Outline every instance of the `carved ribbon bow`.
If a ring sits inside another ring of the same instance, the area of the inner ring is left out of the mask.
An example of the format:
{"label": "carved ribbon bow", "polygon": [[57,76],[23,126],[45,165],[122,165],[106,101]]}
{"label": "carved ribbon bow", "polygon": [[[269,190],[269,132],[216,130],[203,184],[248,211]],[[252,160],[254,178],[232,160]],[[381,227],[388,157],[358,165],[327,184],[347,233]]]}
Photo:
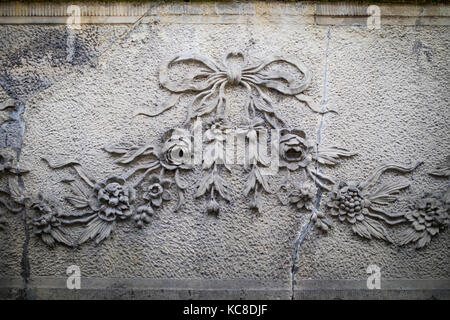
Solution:
{"label": "carved ribbon bow", "polygon": [[[249,121],[255,116],[256,110],[262,113],[273,127],[279,127],[276,120],[283,122],[276,112],[270,98],[260,89],[263,87],[274,90],[280,93],[293,96],[305,103],[313,112],[324,113],[329,111],[321,111],[319,106],[312,102],[311,98],[301,93],[307,89],[311,80],[311,75],[308,69],[302,64],[293,60],[274,55],[268,57],[261,62],[254,64],[248,64],[246,57],[242,52],[229,52],[224,57],[221,63],[216,63],[208,58],[196,53],[184,53],[176,55],[161,65],[160,72],[160,82],[166,88],[175,93],[183,93],[189,91],[198,92],[189,107],[186,124],[192,119],[215,111],[219,115],[223,115],[227,106],[226,98],[224,93],[226,85],[240,85],[246,88],[248,92],[248,97],[245,107],[246,116]],[[169,74],[175,64],[189,62],[199,64],[203,67],[199,71],[190,73],[180,80],[172,80]],[[178,101],[178,94],[162,105],[162,110],[154,114],[150,114],[142,112],[137,113],[149,116],[155,116],[172,107]],[[242,64],[231,63],[230,57],[240,57],[244,60]],[[282,70],[289,65],[297,69],[292,73]],[[271,71],[265,70],[274,63]]]}

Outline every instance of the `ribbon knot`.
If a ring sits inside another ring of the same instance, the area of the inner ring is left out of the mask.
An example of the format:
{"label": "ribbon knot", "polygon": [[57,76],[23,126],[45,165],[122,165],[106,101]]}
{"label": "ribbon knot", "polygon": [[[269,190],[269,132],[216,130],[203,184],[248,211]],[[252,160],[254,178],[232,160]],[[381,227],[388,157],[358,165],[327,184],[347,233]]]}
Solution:
{"label": "ribbon knot", "polygon": [[241,82],[242,70],[240,66],[234,65],[232,66],[228,66],[227,74],[227,78],[228,82],[229,83],[233,85],[237,85]]}
{"label": "ribbon knot", "polygon": [[[160,72],[160,82],[162,86],[173,92],[178,93],[193,91],[197,93],[189,107],[186,123],[192,119],[213,112],[223,115],[228,105],[225,95],[225,88],[226,84],[240,85],[247,89],[248,99],[245,104],[246,114],[249,119],[255,117],[257,111],[262,112],[272,126],[277,127],[276,121],[283,122],[278,114],[272,101],[262,90],[262,88],[274,90],[282,94],[293,96],[307,105],[313,112],[322,113],[333,111],[318,105],[309,97],[302,94],[308,87],[311,81],[311,75],[308,68],[299,62],[294,60],[275,55],[269,56],[259,63],[249,65],[243,52],[228,52],[221,63],[217,63],[197,53],[182,53],[176,55],[161,65]],[[189,72],[180,80],[174,80],[169,77],[169,71],[175,63],[194,62],[203,66],[196,72]],[[231,56],[241,56],[244,60],[242,66],[227,62]],[[176,100],[163,108],[158,114],[172,107],[176,102]],[[290,72],[286,71],[287,66],[296,70]]]}

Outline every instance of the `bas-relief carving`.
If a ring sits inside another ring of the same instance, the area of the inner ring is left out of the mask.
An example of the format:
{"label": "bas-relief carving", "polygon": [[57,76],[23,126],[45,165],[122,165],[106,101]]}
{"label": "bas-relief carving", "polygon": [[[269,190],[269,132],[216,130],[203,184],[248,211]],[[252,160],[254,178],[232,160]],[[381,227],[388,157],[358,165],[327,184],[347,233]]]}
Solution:
{"label": "bas-relief carving", "polygon": [[[415,243],[417,248],[421,248],[430,243],[431,239],[447,228],[449,224],[450,204],[450,184],[448,184],[445,190],[425,192],[421,197],[410,198],[410,204],[404,218],[409,222],[409,228],[400,234],[399,239],[399,244],[404,245],[411,243]],[[445,162],[429,172],[431,176],[448,179],[450,176],[450,156],[448,156]]]}
{"label": "bas-relief carving", "polygon": [[[36,233],[47,244],[51,246],[58,242],[72,247],[93,239],[97,244],[107,238],[120,221],[133,219],[140,229],[151,222],[151,217],[168,201],[177,200],[175,211],[182,209],[188,184],[182,181],[182,172],[193,169],[192,159],[194,155],[193,135],[200,130],[204,139],[202,174],[193,188],[194,198],[206,197],[206,212],[219,214],[220,201],[231,201],[231,192],[223,172],[230,169],[223,153],[227,131],[232,125],[226,117],[226,111],[229,106],[224,87],[243,86],[248,93],[243,108],[246,123],[238,125],[238,133],[244,136],[246,150],[250,156],[243,168],[248,174],[242,193],[249,198],[249,208],[262,212],[262,192],[276,193],[281,203],[309,213],[311,223],[324,232],[333,227],[327,213],[351,225],[353,232],[359,236],[369,239],[373,237],[402,245],[415,241],[421,248],[448,225],[449,191],[424,195],[421,199],[413,199],[409,210],[405,213],[392,213],[386,207],[397,200],[400,191],[406,189],[410,184],[394,182],[378,185],[379,178],[386,170],[395,170],[404,173],[411,173],[420,163],[406,164],[389,163],[378,167],[364,182],[336,182],[334,178],[319,172],[318,165],[334,166],[344,159],[357,154],[341,147],[316,145],[301,128],[288,128],[268,94],[268,90],[294,98],[303,103],[315,113],[322,114],[336,111],[320,107],[304,93],[310,84],[311,74],[303,64],[278,56],[271,56],[259,63],[251,64],[242,52],[229,52],[220,63],[196,53],[177,54],[160,66],[160,83],[173,94],[156,112],[140,111],[135,114],[152,117],[160,115],[177,103],[181,94],[194,95],[188,108],[185,122],[178,128],[171,129],[163,135],[160,142],[136,146],[126,142],[106,146],[104,150],[115,157],[114,162],[130,168],[124,175],[93,179],[80,162],[72,160],[56,162],[44,159],[52,169],[72,168],[73,178],[60,181],[70,186],[72,193],[65,198],[74,208],[75,212],[61,212],[56,203],[42,195],[23,197],[17,188],[7,194],[18,205],[26,205],[37,214],[32,221]],[[273,150],[279,157],[279,175],[285,175],[282,184],[275,186],[268,175],[262,173],[269,165],[270,159],[258,152],[261,142],[261,129],[278,129],[279,141],[272,137]],[[203,66],[199,71],[189,71],[179,80],[173,80],[169,73],[176,64],[186,64],[186,68],[193,67],[192,63]],[[407,223],[411,226],[394,237],[390,236],[385,227]],[[437,168],[429,174],[448,177],[450,170],[447,158],[447,164]],[[315,203],[319,189],[326,195],[325,208],[317,209]],[[304,172],[305,181],[294,181],[291,172]],[[83,231],[78,235],[71,234],[70,226],[83,226]],[[11,167],[18,174],[17,167],[4,164],[2,172]],[[285,66],[293,67],[295,72],[287,72]],[[282,190],[287,192],[285,200],[280,196]],[[197,121],[209,115],[205,123]],[[242,63],[235,63],[234,58],[239,58]],[[9,209],[5,202],[0,202]]]}
{"label": "bas-relief carving", "polygon": [[[5,208],[8,212],[17,213],[23,210],[26,199],[19,185],[18,176],[26,173],[30,170],[17,164],[17,155],[15,151],[10,148],[1,148],[0,153],[0,207]],[[4,229],[6,225],[6,220],[3,214],[3,209],[0,213],[0,229]]]}

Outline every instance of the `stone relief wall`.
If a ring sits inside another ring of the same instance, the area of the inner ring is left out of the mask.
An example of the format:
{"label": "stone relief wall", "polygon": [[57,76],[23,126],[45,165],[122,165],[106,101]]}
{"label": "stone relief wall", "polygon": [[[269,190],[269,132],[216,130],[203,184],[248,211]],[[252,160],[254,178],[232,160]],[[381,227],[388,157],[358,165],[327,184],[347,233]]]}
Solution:
{"label": "stone relief wall", "polygon": [[[314,297],[307,285],[318,285],[314,291],[325,296],[335,280],[365,281],[368,264],[380,264],[386,279],[395,281],[432,279],[428,288],[413,287],[413,292],[435,290],[448,295],[448,216],[450,209],[448,92],[448,26],[389,25],[377,30],[354,26],[315,25],[285,22],[281,13],[278,22],[266,21],[241,22],[242,12],[223,24],[192,19],[175,23],[163,23],[168,16],[158,13],[149,22],[137,21],[134,25],[86,24],[75,30],[63,25],[0,25],[3,55],[0,79],[3,90],[0,110],[2,125],[0,223],[2,242],[2,294],[6,297],[53,297],[58,293],[68,265],[79,265],[85,278],[104,280],[99,289],[92,280],[80,297],[108,297],[112,288],[123,290],[127,296],[143,277],[151,290],[144,297],[183,297],[184,290],[201,298],[203,290],[214,288],[219,297],[266,297],[289,298]],[[308,4],[275,4],[266,11],[296,9],[298,17],[308,11]],[[236,149],[244,159],[229,159],[230,138],[243,142]],[[128,285],[120,284],[116,278],[131,279]],[[198,5],[198,11],[209,9],[211,5]],[[254,2],[255,11],[262,4]]]}

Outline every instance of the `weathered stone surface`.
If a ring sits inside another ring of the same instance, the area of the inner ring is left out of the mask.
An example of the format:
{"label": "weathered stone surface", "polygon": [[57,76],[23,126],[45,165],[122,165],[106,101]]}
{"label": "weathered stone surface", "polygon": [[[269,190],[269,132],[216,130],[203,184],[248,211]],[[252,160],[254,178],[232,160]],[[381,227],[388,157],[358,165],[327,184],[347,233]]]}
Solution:
{"label": "weathered stone surface", "polygon": [[[173,107],[155,118],[136,115],[137,111],[154,112],[173,94],[159,83],[160,66],[170,57],[181,52],[195,51],[218,63],[226,52],[243,51],[252,64],[273,55],[294,57],[308,68],[312,76],[311,83],[304,93],[324,110],[335,109],[338,113],[315,113],[295,97],[264,89],[289,129],[301,129],[311,141],[311,147],[341,146],[351,151],[341,153],[335,165],[314,164],[335,181],[364,181],[382,163],[409,165],[422,161],[421,165],[403,173],[388,171],[381,176],[380,182],[399,186],[398,200],[385,208],[392,214],[405,214],[408,209],[408,198],[420,197],[424,192],[446,190],[448,178],[428,175],[450,154],[449,83],[449,37],[446,10],[439,11],[440,23],[423,26],[392,22],[372,31],[362,26],[336,25],[336,21],[313,20],[333,13],[311,3],[172,4],[160,7],[140,24],[81,24],[81,30],[72,30],[61,24],[0,25],[1,59],[0,102],[10,98],[17,100],[17,111],[8,111],[0,133],[1,145],[18,151],[20,163],[31,169],[18,177],[23,192],[34,197],[40,192],[55,203],[62,213],[81,212],[64,200],[71,188],[60,180],[78,177],[70,166],[52,170],[54,164],[75,159],[96,182],[105,181],[109,175],[122,176],[131,170],[132,164],[120,164],[104,148],[113,144],[128,142],[137,145],[159,142],[167,130],[181,127],[186,118],[186,111],[195,93],[184,93]],[[258,299],[337,298],[449,298],[449,235],[447,230],[439,231],[424,248],[417,250],[413,243],[400,247],[379,239],[364,239],[352,232],[352,223],[338,221],[325,206],[326,190],[316,193],[312,207],[317,220],[322,212],[333,225],[325,234],[306,208],[311,208],[294,198],[287,206],[279,202],[277,195],[286,198],[289,190],[262,194],[260,213],[250,209],[250,198],[242,194],[247,178],[241,166],[234,165],[223,176],[231,190],[231,201],[221,201],[218,216],[207,213],[204,197],[196,198],[194,184],[201,176],[201,166],[181,172],[181,180],[188,185],[185,204],[175,213],[176,201],[165,201],[141,230],[132,219],[117,222],[111,235],[98,245],[93,240],[73,248],[58,244],[51,249],[32,231],[34,211],[28,206],[16,215],[5,211],[7,226],[1,233],[0,296],[7,298],[81,298]],[[245,88],[228,86],[225,92],[230,104],[226,116],[235,127],[245,122],[243,107],[247,97]],[[71,265],[80,266],[82,278],[80,291],[65,289],[66,269]],[[371,263],[381,267],[382,290],[366,290],[367,268]],[[312,182],[307,173],[300,170],[291,173],[292,182]],[[387,233],[395,240],[399,232],[408,228],[408,222],[397,226],[386,226]],[[182,76],[194,63],[175,67],[171,77]],[[70,229],[69,237],[72,241],[83,230],[79,224]],[[273,186],[280,185],[284,170],[270,179]],[[361,17],[360,9],[346,7],[350,15]],[[408,7],[408,19],[417,18],[417,9]],[[138,14],[123,14],[124,19],[132,17],[139,18]],[[399,9],[385,5],[392,13]],[[429,16],[439,15],[427,8]],[[407,279],[412,283],[395,282]]]}

